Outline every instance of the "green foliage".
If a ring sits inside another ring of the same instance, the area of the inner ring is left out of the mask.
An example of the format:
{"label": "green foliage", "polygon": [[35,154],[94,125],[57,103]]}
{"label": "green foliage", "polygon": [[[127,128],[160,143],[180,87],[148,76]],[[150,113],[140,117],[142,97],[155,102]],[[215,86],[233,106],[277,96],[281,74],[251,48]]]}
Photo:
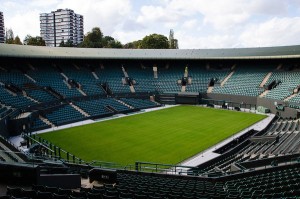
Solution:
{"label": "green foliage", "polygon": [[8,44],[15,44],[22,45],[22,43],[19,37],[19,36],[14,37],[14,33],[13,33],[12,29],[8,29],[6,32],[6,39],[5,43]]}
{"label": "green foliage", "polygon": [[130,42],[124,45],[124,48],[127,49],[137,49],[141,48],[141,44],[142,40],[138,40],[136,41]]}
{"label": "green foliage", "polygon": [[264,118],[264,115],[260,115],[248,113],[191,106],[179,106],[147,113],[134,115],[117,119],[71,128],[49,133],[41,134],[39,136],[50,141],[65,150],[86,161],[96,160],[120,163],[124,165],[132,164],[136,161],[141,161],[163,163],[175,164],[184,160],[214,145],[251,125]]}
{"label": "green foliage", "polygon": [[94,27],[90,33],[89,31],[85,37],[84,36],[84,40],[79,46],[79,47],[90,48],[121,48],[123,47],[121,43],[110,36],[103,36],[103,34],[99,27]]}
{"label": "green foliage", "polygon": [[101,48],[103,47],[102,42],[103,34],[100,29],[99,27],[94,27],[90,33],[89,31],[85,37],[84,35],[84,40],[81,44],[80,47],[89,48]]}
{"label": "green foliage", "polygon": [[113,38],[114,37],[109,36],[105,36],[102,41],[103,47],[106,48],[121,48],[123,47],[121,43],[121,42],[118,41]]}
{"label": "green foliage", "polygon": [[45,42],[42,37],[39,36],[33,37],[31,35],[27,35],[24,40],[24,45],[40,46],[44,46],[46,45]]}
{"label": "green foliage", "polygon": [[167,49],[169,48],[169,44],[168,39],[166,36],[158,34],[152,34],[143,38],[141,42],[141,48],[146,49]]}
{"label": "green foliage", "polygon": [[59,46],[60,47],[75,47],[75,46],[71,40],[69,38],[66,43],[62,40]]}

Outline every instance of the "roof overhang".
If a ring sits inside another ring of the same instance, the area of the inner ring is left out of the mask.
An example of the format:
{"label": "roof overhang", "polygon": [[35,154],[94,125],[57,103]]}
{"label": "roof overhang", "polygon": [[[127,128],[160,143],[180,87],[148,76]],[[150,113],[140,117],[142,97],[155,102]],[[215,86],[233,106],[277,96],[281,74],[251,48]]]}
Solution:
{"label": "roof overhang", "polygon": [[61,59],[111,59],[152,60],[203,60],[220,59],[224,60],[228,59],[281,59],[300,58],[300,45],[292,46],[267,47],[251,48],[206,49],[127,49],[87,48],[48,47],[5,44],[0,44],[0,57],[29,58],[38,58]]}

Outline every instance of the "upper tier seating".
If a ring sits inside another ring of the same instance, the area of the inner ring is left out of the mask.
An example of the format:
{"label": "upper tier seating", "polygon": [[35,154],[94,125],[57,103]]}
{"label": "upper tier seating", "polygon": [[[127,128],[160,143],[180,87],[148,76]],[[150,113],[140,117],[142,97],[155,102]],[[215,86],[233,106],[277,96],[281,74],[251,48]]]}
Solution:
{"label": "upper tier seating", "polygon": [[271,90],[267,93],[266,98],[282,100],[291,95],[296,87],[300,85],[300,72],[292,71],[277,71],[273,72],[267,83],[268,84],[275,80],[278,80],[282,82],[275,88]]}
{"label": "upper tier seating", "polygon": [[47,102],[55,100],[57,100],[57,98],[55,98],[55,97],[44,90],[40,89],[33,89],[29,90],[25,89],[25,90],[28,95],[29,96],[34,99],[38,101],[39,102]]}
{"label": "upper tier seating", "polygon": [[300,93],[298,93],[298,94],[289,100],[289,102],[298,103],[300,103]]}
{"label": "upper tier seating", "polygon": [[37,85],[44,87],[48,87],[49,86],[53,89],[61,94],[62,96],[67,97],[82,96],[82,95],[77,89],[73,87],[69,88],[63,76],[52,66],[35,66],[35,70],[30,70],[27,72],[29,76],[35,80]]}
{"label": "upper tier seating", "polygon": [[98,79],[98,81],[92,74],[92,72],[85,67],[81,67],[77,66],[77,67],[69,65],[64,65],[60,68],[62,68],[64,74],[70,79],[74,80],[80,84],[81,85],[81,89],[88,95],[94,95],[101,94],[105,94],[102,89],[100,85],[101,84],[101,80]]}
{"label": "upper tier seating", "polygon": [[188,92],[197,92],[206,93],[208,86],[209,83],[212,78],[214,78],[218,80],[218,82],[222,82],[226,76],[227,75],[229,74],[229,70],[225,69],[221,70],[209,69],[208,70],[202,66],[189,66],[188,69],[188,73],[189,75],[192,79],[192,83],[191,85],[187,85],[186,90]]}
{"label": "upper tier seating", "polygon": [[141,66],[135,65],[131,65],[126,67],[127,72],[130,78],[131,76],[136,82],[136,84],[134,86],[135,91],[138,92],[151,92],[155,91],[154,81],[155,83],[153,72],[153,68],[151,67],[147,67],[141,68]]}
{"label": "upper tier seating", "polygon": [[96,68],[95,72],[101,81],[101,82],[106,83],[108,83],[109,87],[112,91],[114,93],[126,93],[130,92],[130,90],[129,85],[125,84],[124,86],[121,79],[125,77],[124,76],[121,66],[115,65],[108,65],[103,67],[106,67],[102,69],[100,67]]}
{"label": "upper tier seating", "polygon": [[158,67],[158,78],[154,80],[154,86],[156,91],[163,93],[163,92],[167,92],[176,93],[181,91],[181,85],[179,85],[177,84],[177,80],[181,79],[183,77],[184,67],[179,67],[171,66],[168,68]]}
{"label": "upper tier seating", "polygon": [[22,72],[16,69],[11,69],[13,70],[5,71],[6,72],[2,71],[0,73],[0,82],[4,83],[2,84],[8,83],[12,83],[21,87],[25,84],[28,83],[33,82],[25,76]]}
{"label": "upper tier seating", "polygon": [[219,86],[218,87],[214,87],[213,92],[216,93],[232,94],[237,95],[253,96],[257,96],[261,94],[264,90],[264,89],[259,87],[260,83],[262,82],[264,78],[271,69],[270,67],[253,68],[253,66],[241,66],[236,69],[235,69],[234,73],[228,80],[223,87]]}

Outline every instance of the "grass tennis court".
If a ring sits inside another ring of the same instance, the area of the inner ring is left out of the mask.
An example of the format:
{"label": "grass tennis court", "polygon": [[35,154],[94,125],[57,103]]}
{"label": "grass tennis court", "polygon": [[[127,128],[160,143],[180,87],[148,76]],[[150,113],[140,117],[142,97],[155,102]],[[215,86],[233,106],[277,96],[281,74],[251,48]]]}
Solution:
{"label": "grass tennis court", "polygon": [[174,107],[130,116],[67,129],[38,135],[86,161],[96,160],[120,163],[124,165],[132,164],[136,161],[154,162],[158,163],[175,164],[180,162],[208,148],[253,124],[264,118],[264,115],[200,107],[198,106],[178,106]]}

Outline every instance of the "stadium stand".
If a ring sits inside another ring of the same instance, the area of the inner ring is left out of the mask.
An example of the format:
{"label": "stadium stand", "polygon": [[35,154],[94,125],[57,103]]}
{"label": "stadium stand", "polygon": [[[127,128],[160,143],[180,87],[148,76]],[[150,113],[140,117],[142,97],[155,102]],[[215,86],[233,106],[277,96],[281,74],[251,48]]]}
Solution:
{"label": "stadium stand", "polygon": [[[5,137],[16,135],[18,130],[28,137],[32,132],[90,119],[94,119],[161,106],[152,100],[163,93],[176,104],[176,94],[182,91],[199,93],[200,98],[218,97],[217,101],[228,108],[221,94],[229,95],[226,101],[233,100],[238,111],[240,103],[249,97],[249,103],[264,105],[274,114],[279,115],[267,128],[261,131],[252,130],[214,151],[219,156],[177,175],[168,175],[169,168],[159,173],[145,172],[134,166],[108,168],[95,166],[91,163],[85,162],[79,158],[47,141],[26,138],[26,145],[35,152],[28,155],[28,151],[22,153],[14,146],[1,137],[0,141],[0,183],[25,181],[26,188],[16,183],[6,188],[6,192],[0,198],[121,198],[268,198],[299,198],[300,159],[300,126],[298,110],[300,106],[298,57],[300,50],[300,46],[251,49],[165,51],[158,50],[134,51],[104,49],[92,51],[85,49],[59,49],[38,48],[25,46],[17,47],[5,45],[6,49],[0,45],[0,133]],[[109,171],[116,177],[112,179],[105,175],[100,175],[102,185],[90,188],[78,187],[74,189],[64,188],[68,183],[55,187],[44,185],[37,185],[37,178],[44,174],[73,174],[85,179],[88,172],[90,179],[98,178],[90,171],[95,168],[105,172]],[[184,91],[182,80],[189,80]],[[280,113],[286,112],[288,116],[282,117]],[[159,70],[155,74],[154,65]],[[275,82],[275,87],[267,87]],[[287,110],[280,109],[279,104]],[[288,112],[293,110],[296,115]],[[146,168],[153,172],[153,168]],[[107,180],[112,180],[108,185]]]}
{"label": "stadium stand", "polygon": [[287,71],[281,70],[283,71],[274,71],[268,81],[267,84],[272,82],[272,81],[276,80],[281,82],[277,87],[271,90],[270,91],[266,96],[268,98],[282,100],[293,94],[294,89],[298,86],[300,85],[299,76],[300,78],[300,73],[297,71]]}
{"label": "stadium stand", "polygon": [[260,83],[262,82],[264,77],[266,76],[268,72],[272,70],[271,68],[267,66],[261,67],[250,66],[244,65],[246,66],[239,66],[238,65],[236,69],[234,69],[234,73],[230,78],[225,84],[224,86],[214,87],[213,92],[217,93],[221,93],[237,95],[255,96],[259,96],[264,90],[264,89],[259,87]]}
{"label": "stadium stand", "polygon": [[65,124],[82,120],[85,117],[82,114],[69,105],[65,105],[52,112],[53,113],[46,114],[46,118],[54,124],[58,126],[61,125]]}
{"label": "stadium stand", "polygon": [[223,81],[227,75],[228,75],[229,71],[228,69],[221,69],[223,68],[218,69],[210,68],[208,69],[202,66],[189,66],[188,69],[188,73],[192,80],[192,83],[187,85],[186,90],[188,92],[197,92],[204,93],[206,92],[211,79],[215,79],[216,81],[215,83],[219,82],[219,83]]}
{"label": "stadium stand", "polygon": [[122,78],[124,78],[124,75],[122,71],[121,65],[108,64],[106,67],[106,65],[102,65],[99,67],[95,67],[95,73],[101,81],[107,83],[109,88],[111,89],[112,93],[125,93],[130,92],[130,90],[129,85],[125,84],[122,83]]}

